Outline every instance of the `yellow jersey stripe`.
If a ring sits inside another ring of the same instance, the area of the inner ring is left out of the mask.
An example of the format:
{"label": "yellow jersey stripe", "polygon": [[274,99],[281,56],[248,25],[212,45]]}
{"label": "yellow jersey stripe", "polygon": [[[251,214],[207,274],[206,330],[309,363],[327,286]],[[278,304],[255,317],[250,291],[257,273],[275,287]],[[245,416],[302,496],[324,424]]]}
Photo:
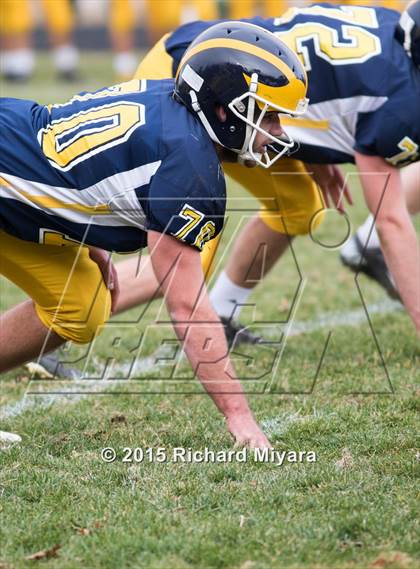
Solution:
{"label": "yellow jersey stripe", "polygon": [[49,196],[32,195],[28,192],[22,190],[18,190],[18,193],[33,203],[43,208],[54,209],[67,209],[78,212],[91,214],[92,215],[105,215],[113,213],[107,204],[98,204],[94,206],[83,205],[81,204],[64,202],[56,198]]}
{"label": "yellow jersey stripe", "polygon": [[289,126],[314,129],[327,130],[330,126],[328,120],[316,120],[301,118],[296,118],[281,116],[281,126]]}

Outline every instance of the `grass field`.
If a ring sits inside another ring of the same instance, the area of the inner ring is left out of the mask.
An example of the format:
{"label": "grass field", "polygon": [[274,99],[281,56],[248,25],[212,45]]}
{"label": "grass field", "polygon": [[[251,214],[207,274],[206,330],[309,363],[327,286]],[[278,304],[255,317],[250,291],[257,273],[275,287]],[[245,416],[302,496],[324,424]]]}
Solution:
{"label": "grass field", "polygon": [[[32,381],[23,367],[1,377],[0,429],[21,434],[22,444],[0,449],[0,567],[32,567],[38,562],[27,558],[39,551],[42,567],[186,569],[197,568],[260,569],[277,568],[411,568],[420,567],[417,514],[419,454],[416,424],[418,409],[420,353],[417,338],[407,316],[386,298],[385,293],[362,277],[358,281],[373,327],[368,324],[354,279],[340,264],[337,253],[302,237],[252,296],[253,306],[243,311],[243,321],[271,335],[272,345],[239,348],[233,356],[257,417],[278,451],[315,451],[317,462],[254,463],[250,453],[247,462],[214,463],[123,462],[124,448],[164,448],[169,459],[174,448],[229,450],[232,444],[221,419],[182,359],[174,373],[171,359],[158,366],[153,358],[159,342],[175,338],[166,325],[150,329],[144,340],[134,381],[123,381],[133,348],[156,317],[167,318],[158,300],[143,315],[139,308],[115,319],[96,342],[88,359],[85,348],[71,346],[63,359],[76,362],[90,380],[76,386],[65,383]],[[77,91],[94,89],[113,83],[108,55],[88,54],[82,59],[84,81],[76,85],[57,84],[49,71],[49,59],[41,57],[36,77],[26,86],[1,85],[1,95],[33,98],[45,103],[63,101]],[[354,228],[367,216],[353,169],[348,168],[356,204],[349,215]],[[319,238],[330,244],[345,229],[342,218],[330,213]],[[3,311],[25,297],[9,283],[0,279],[0,306]],[[245,198],[238,187],[230,187],[230,195],[249,210],[258,209],[257,203]],[[100,458],[103,447],[115,448],[118,459],[108,465]],[[243,221],[239,212],[231,212],[227,238]],[[293,313],[292,335],[283,343],[280,332]],[[115,379],[99,381],[105,372]],[[92,393],[64,395],[73,391]],[[229,238],[221,254],[227,253]]]}

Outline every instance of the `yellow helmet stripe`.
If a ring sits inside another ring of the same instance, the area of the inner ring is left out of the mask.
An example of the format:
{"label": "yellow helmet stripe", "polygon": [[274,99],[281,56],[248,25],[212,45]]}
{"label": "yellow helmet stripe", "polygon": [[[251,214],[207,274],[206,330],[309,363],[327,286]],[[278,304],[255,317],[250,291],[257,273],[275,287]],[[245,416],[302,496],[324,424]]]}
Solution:
{"label": "yellow helmet stripe", "polygon": [[[259,83],[257,89],[257,94],[264,99],[266,103],[273,103],[273,105],[283,107],[292,113],[296,111],[296,108],[300,100],[304,98],[306,94],[306,87],[300,80],[293,78],[287,85],[280,87],[275,87]],[[248,85],[251,85],[251,79],[245,74],[243,74]],[[263,109],[264,105],[257,99],[256,103],[260,109]]]}
{"label": "yellow helmet stripe", "polygon": [[270,52],[266,50],[243,41],[229,38],[221,39],[216,38],[201,42],[187,51],[180,63],[176,76],[178,76],[179,71],[184,64],[194,55],[208,49],[222,48],[224,47],[237,50],[254,55],[270,63],[284,74],[290,82],[295,76],[291,68],[287,64]]}

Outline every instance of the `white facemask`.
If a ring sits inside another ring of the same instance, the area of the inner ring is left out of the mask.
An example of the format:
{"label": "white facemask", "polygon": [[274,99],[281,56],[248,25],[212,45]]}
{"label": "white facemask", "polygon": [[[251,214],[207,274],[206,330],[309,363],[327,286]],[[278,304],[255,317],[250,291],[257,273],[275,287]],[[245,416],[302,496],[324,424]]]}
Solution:
{"label": "white facemask", "polygon": [[[280,113],[296,116],[302,115],[306,112],[308,104],[308,99],[306,98],[300,100],[296,108],[292,110],[274,104],[261,97],[256,93],[258,86],[258,74],[252,74],[249,91],[231,101],[228,106],[235,115],[246,123],[246,133],[243,146],[240,151],[234,150],[239,154],[238,161],[242,163],[250,160],[255,162],[265,168],[271,167],[276,161],[293,147],[295,143],[285,132],[282,137],[272,135],[260,126],[269,108],[271,113],[274,110]],[[272,159],[266,151],[264,154],[254,152],[253,147],[256,136],[258,132],[269,138],[270,142],[281,148],[281,150],[273,149],[275,155]],[[256,121],[254,120],[256,101],[263,102],[264,106]],[[246,117],[242,114],[245,109],[245,105],[244,100],[249,98],[248,111]]]}

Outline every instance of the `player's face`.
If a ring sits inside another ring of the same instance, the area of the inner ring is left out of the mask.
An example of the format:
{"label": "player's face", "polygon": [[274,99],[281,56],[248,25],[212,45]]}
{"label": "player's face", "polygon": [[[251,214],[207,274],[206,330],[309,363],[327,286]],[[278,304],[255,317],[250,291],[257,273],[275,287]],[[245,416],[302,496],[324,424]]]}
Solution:
{"label": "player's face", "polygon": [[[278,137],[282,136],[284,132],[281,126],[279,116],[277,112],[270,112],[266,114],[261,122],[260,127],[267,132],[272,135]],[[266,146],[271,142],[270,138],[263,134],[264,133],[257,132],[253,146],[253,150],[254,152],[263,154],[266,150]]]}

